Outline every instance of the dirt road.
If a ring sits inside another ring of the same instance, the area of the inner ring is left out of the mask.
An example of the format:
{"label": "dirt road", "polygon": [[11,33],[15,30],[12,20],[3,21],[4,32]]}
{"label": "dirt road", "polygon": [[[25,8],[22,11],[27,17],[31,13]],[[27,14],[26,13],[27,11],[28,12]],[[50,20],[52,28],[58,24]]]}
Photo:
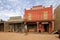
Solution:
{"label": "dirt road", "polygon": [[0,40],[60,40],[58,37],[58,35],[50,34],[38,34],[30,33],[27,35],[24,34],[26,33],[8,33],[4,32],[6,33],[2,32],[0,34]]}

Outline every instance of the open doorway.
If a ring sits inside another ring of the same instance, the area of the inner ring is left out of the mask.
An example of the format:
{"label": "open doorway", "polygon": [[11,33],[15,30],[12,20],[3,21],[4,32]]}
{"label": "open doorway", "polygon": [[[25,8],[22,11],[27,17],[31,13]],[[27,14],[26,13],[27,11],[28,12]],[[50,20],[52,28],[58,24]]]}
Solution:
{"label": "open doorway", "polygon": [[28,24],[27,27],[28,25],[27,29],[28,27],[28,32],[36,32],[37,30],[37,24]]}
{"label": "open doorway", "polygon": [[45,32],[49,32],[49,24],[44,24],[44,30]]}
{"label": "open doorway", "polygon": [[0,25],[0,32],[4,32],[4,24],[2,22]]}

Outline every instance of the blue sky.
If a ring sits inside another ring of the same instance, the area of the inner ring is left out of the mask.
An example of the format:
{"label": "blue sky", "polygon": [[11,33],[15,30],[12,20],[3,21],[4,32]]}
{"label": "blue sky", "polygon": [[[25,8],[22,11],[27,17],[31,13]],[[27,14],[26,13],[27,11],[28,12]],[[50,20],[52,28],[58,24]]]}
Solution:
{"label": "blue sky", "polygon": [[10,18],[8,17],[17,16],[22,16],[23,18],[24,13],[24,9],[28,9],[32,7],[33,6],[42,5],[47,7],[51,5],[53,5],[53,10],[60,4],[60,0],[0,0],[0,19],[6,20]]}

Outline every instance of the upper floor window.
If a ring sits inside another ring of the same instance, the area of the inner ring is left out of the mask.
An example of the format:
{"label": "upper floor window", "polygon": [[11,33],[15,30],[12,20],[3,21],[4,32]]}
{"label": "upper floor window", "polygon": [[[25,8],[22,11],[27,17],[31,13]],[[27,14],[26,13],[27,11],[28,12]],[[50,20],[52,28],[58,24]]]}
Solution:
{"label": "upper floor window", "polygon": [[28,13],[28,20],[32,20],[32,14],[30,13]]}
{"label": "upper floor window", "polygon": [[44,18],[45,20],[48,19],[48,12],[46,10],[44,13]]}

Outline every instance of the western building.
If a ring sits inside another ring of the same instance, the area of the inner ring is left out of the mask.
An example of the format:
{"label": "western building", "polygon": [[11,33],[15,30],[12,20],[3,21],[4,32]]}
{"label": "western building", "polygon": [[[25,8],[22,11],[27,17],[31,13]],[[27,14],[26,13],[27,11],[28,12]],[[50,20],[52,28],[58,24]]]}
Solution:
{"label": "western building", "polygon": [[28,10],[26,9],[25,8],[24,17],[24,22],[26,26],[27,24],[27,31],[30,32],[46,32],[51,33],[54,29],[54,22],[52,10],[52,5],[49,7],[45,7],[41,5],[39,6],[34,6]]}

